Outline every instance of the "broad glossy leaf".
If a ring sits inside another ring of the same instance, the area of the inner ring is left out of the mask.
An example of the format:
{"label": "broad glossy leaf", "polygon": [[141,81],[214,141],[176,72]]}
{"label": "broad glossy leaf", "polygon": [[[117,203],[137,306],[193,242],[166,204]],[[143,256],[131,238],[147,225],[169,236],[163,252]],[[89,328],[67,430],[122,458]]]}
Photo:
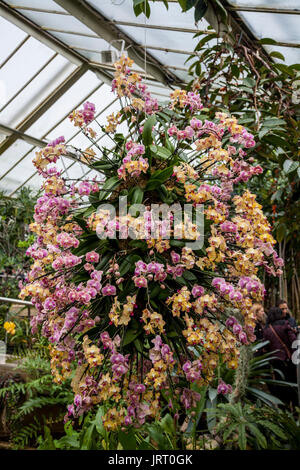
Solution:
{"label": "broad glossy leaf", "polygon": [[156,118],[155,115],[151,115],[146,121],[144,125],[142,137],[143,139],[143,143],[147,146],[151,145],[153,141],[152,133],[152,129],[156,122]]}

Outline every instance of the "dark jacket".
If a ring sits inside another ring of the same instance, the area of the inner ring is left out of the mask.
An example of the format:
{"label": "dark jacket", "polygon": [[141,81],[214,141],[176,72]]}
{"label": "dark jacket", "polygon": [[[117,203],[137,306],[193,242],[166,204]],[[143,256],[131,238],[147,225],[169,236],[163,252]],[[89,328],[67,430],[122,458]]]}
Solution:
{"label": "dark jacket", "polygon": [[[296,335],[291,326],[288,320],[278,320],[273,323],[272,326],[275,331],[277,335],[273,332],[269,324],[264,328],[263,335],[264,340],[269,340],[267,347],[269,351],[279,350],[273,355],[280,360],[284,361],[288,361],[289,359],[286,349],[282,343],[283,342],[292,355],[293,351],[292,346],[293,341],[296,339]],[[279,337],[278,339],[277,334]]]}
{"label": "dark jacket", "polygon": [[292,328],[297,328],[297,324],[295,319],[291,316],[288,313],[285,318],[288,321]]}
{"label": "dark jacket", "polygon": [[263,339],[263,330],[264,328],[262,323],[258,321],[256,324],[255,328],[254,333],[256,337],[256,341],[262,341]]}

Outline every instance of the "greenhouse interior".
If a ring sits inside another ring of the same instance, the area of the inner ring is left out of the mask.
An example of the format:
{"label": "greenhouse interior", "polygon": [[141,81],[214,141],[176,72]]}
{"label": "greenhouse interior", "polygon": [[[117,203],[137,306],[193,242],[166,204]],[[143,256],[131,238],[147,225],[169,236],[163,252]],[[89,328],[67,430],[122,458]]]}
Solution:
{"label": "greenhouse interior", "polygon": [[[246,450],[300,450],[300,150],[300,0],[0,0],[0,299],[0,450],[101,450],[108,464],[148,465],[171,464],[197,464],[204,453]],[[165,461],[157,459],[163,450]]]}

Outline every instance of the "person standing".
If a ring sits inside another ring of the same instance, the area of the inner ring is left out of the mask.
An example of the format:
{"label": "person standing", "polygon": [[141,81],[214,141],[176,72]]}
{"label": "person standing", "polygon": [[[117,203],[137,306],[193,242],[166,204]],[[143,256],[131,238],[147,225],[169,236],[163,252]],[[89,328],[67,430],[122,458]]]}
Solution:
{"label": "person standing", "polygon": [[251,309],[251,311],[255,317],[255,321],[256,323],[254,332],[257,341],[262,341],[263,339],[263,330],[266,323],[266,315],[262,304],[258,303],[254,303]]}
{"label": "person standing", "polygon": [[[274,359],[272,360],[272,364],[274,371],[274,377],[276,380],[285,380],[286,382],[295,383],[297,382],[296,375],[296,366],[292,363],[291,358],[293,352],[292,345],[296,338],[296,334],[290,323],[286,318],[281,308],[277,307],[272,307],[268,312],[266,325],[263,331],[263,339],[270,341],[266,348],[271,352],[273,352]],[[269,388],[271,392],[283,401],[287,403],[292,402],[296,403],[297,397],[296,391],[290,387],[271,385],[270,383]],[[282,378],[281,374],[276,371],[276,368],[284,374],[284,379]]]}
{"label": "person standing", "polygon": [[297,324],[295,319],[291,315],[286,300],[282,299],[280,299],[277,303],[277,307],[281,309],[283,313],[283,317],[289,322],[292,328],[297,328]]}

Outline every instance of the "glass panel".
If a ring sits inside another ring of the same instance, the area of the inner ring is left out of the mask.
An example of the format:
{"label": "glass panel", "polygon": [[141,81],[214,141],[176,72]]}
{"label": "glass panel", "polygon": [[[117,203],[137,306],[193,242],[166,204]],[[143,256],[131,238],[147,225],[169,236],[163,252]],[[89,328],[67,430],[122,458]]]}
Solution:
{"label": "glass panel", "polygon": [[101,38],[93,37],[80,36],[73,34],[63,33],[59,33],[50,31],[51,34],[70,46],[71,47],[77,46],[77,47],[90,49],[95,50],[99,50],[99,51],[108,49],[108,43]]}
{"label": "glass panel", "polygon": [[[171,26],[181,28],[185,28],[196,29],[193,8],[187,12],[182,13],[180,5],[176,3],[170,3],[167,11],[162,2],[151,3],[151,15],[150,19],[146,19],[144,15],[135,17],[132,6],[132,0],[126,0],[120,5],[113,5],[111,0],[90,0],[89,3],[102,14],[107,18],[117,21],[124,21],[142,24],[146,23],[149,24],[164,26]],[[188,51],[193,51],[199,39],[193,37],[193,33],[185,33],[166,30],[148,29],[137,27],[117,25],[118,28],[140,44],[146,44],[155,46]],[[164,64],[178,66],[182,67],[188,56],[179,54],[170,55],[160,51],[149,49],[150,54]],[[207,29],[208,23],[204,19],[199,22],[197,26],[199,30]],[[183,79],[187,78],[187,74],[172,69],[173,73]],[[130,47],[128,51],[130,56]]]}
{"label": "glass panel", "polygon": [[18,166],[13,169],[0,183],[0,187],[3,187],[8,193],[14,190],[30,177],[35,171],[32,162],[32,154],[29,154],[23,161],[18,164]]}
{"label": "glass panel", "polygon": [[279,0],[251,0],[249,3],[249,0],[229,0],[229,3],[235,6],[256,7],[281,8],[279,9],[295,9],[299,10],[300,6],[299,5],[299,0],[283,0],[285,1]]}
{"label": "glass panel", "polygon": [[10,0],[8,4],[17,6],[21,5],[26,7],[37,8],[46,9],[58,11],[63,11],[65,10],[52,0]]}
{"label": "glass panel", "polygon": [[1,156],[1,168],[0,177],[6,173],[26,152],[32,148],[32,145],[29,144],[22,140],[17,140],[14,144],[7,149]]}
{"label": "glass panel", "polygon": [[3,80],[0,80],[0,107],[2,107],[7,101],[7,95],[6,86]]}
{"label": "glass panel", "polygon": [[[119,26],[119,29],[124,31],[127,35],[136,40],[136,42],[142,45],[156,46],[161,47],[182,50],[192,52],[199,41],[199,38],[193,38],[193,34],[191,33],[169,31],[167,30],[159,30],[151,31],[147,29],[146,34],[146,42],[145,39],[145,34],[143,28],[130,27],[126,26]],[[149,51],[152,54],[153,51],[150,48]],[[128,52],[130,56],[130,48]]]}
{"label": "glass panel", "polygon": [[[194,13],[193,9],[186,12],[182,13],[180,5],[177,3],[169,3],[168,11],[162,2],[151,2],[151,15],[148,20],[142,13],[139,17],[135,16],[132,5],[132,0],[126,0],[120,5],[114,5],[111,0],[89,0],[88,3],[105,16],[113,20],[140,23],[145,23],[166,26],[172,25],[173,26],[185,28],[195,28]],[[198,28],[201,29],[205,28],[209,25],[204,18],[198,24]]]}
{"label": "glass panel", "polygon": [[66,113],[70,112],[80,99],[82,98],[99,83],[99,80],[93,72],[87,72],[61,97],[27,130],[27,133],[35,136],[36,137],[40,137],[46,133],[48,129],[57,123]]}
{"label": "glass panel", "polygon": [[[79,32],[90,34],[95,34],[91,30],[78,20],[74,17],[70,15],[63,15],[37,12],[33,11],[25,10],[21,12],[23,14],[37,24],[43,27],[70,31]],[[45,8],[43,2],[42,5],[41,7],[41,2],[39,2],[41,8]],[[55,3],[55,8],[52,9],[57,9]]]}
{"label": "glass panel", "polygon": [[[48,96],[49,96],[54,89],[67,78],[67,76],[77,67],[73,64],[70,64],[66,59],[58,55],[20,94],[7,106],[1,114],[1,121],[12,127],[16,127],[18,123],[22,121],[25,117],[29,115],[32,110]],[[5,74],[5,81],[9,81],[11,74]],[[52,50],[50,54],[54,54]]]}
{"label": "glass panel", "polygon": [[293,15],[265,13],[239,12],[241,17],[253,32],[258,39],[265,37],[272,38],[279,42],[300,43],[300,27],[299,29],[300,22],[299,15]]}
{"label": "glass panel", "polygon": [[[159,51],[155,50],[151,50],[151,54],[161,62],[162,64],[167,65],[182,67],[186,68],[185,61],[188,59],[189,55],[187,54],[180,54],[169,52]],[[178,74],[177,70],[175,74]]]}
{"label": "glass panel", "polygon": [[14,55],[0,71],[0,79],[5,83],[7,100],[15,94],[22,86],[26,81],[30,79],[35,72],[53,55],[53,51],[33,38],[30,38]]}
{"label": "glass panel", "polygon": [[39,191],[43,180],[41,176],[37,173],[34,177],[30,179],[26,185],[32,188],[34,192],[38,192]]}
{"label": "glass panel", "polygon": [[[0,65],[9,55],[27,35],[26,33],[8,21],[1,17],[0,18],[0,28],[2,41],[1,39],[0,44]],[[5,38],[9,38],[9,41],[3,40]]]}
{"label": "glass panel", "polygon": [[14,179],[13,179],[9,176],[8,176],[4,178],[6,179],[1,180],[0,183],[0,191],[2,191],[7,195],[11,193],[12,191],[18,187],[18,185]]}
{"label": "glass panel", "polygon": [[298,64],[300,63],[300,49],[288,47],[281,47],[271,46],[267,45],[269,46],[264,46],[268,52],[277,51],[281,53],[285,58],[285,63],[280,60],[274,59],[279,63],[283,63],[287,65]]}

